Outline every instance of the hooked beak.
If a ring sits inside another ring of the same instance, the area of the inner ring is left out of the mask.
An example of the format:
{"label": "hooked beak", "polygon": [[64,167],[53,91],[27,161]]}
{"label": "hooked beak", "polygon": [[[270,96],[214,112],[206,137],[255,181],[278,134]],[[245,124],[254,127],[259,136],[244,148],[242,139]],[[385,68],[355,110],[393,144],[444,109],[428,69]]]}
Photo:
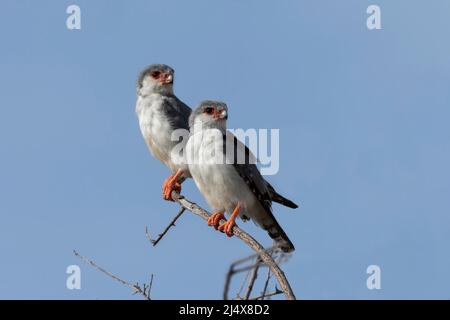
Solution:
{"label": "hooked beak", "polygon": [[165,84],[173,84],[173,75],[169,73],[168,74],[164,74],[162,79],[162,83]]}
{"label": "hooked beak", "polygon": [[213,117],[215,120],[224,119],[226,120],[227,118],[227,111],[225,109],[219,110],[216,109],[214,112]]}

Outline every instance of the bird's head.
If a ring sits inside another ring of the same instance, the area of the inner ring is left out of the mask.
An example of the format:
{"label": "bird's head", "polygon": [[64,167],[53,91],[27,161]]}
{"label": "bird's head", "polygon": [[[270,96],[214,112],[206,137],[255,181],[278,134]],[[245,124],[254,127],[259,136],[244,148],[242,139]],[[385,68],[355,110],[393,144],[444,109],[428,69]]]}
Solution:
{"label": "bird's head", "polygon": [[219,101],[214,101],[208,100],[200,103],[200,104],[192,113],[189,120],[190,127],[201,125],[202,128],[209,128],[226,129],[226,121],[228,117],[228,108],[226,104]]}
{"label": "bird's head", "polygon": [[170,66],[162,64],[153,64],[148,67],[142,71],[138,79],[137,84],[137,95],[146,95],[154,93],[167,94],[173,94],[174,70]]}

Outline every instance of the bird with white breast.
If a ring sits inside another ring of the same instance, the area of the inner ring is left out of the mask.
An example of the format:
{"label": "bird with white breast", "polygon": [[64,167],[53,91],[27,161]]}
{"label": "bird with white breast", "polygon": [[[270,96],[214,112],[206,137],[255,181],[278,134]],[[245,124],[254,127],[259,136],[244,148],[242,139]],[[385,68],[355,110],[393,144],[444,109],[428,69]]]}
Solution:
{"label": "bird with white breast", "polygon": [[172,151],[174,147],[180,143],[180,141],[173,139],[172,133],[176,130],[180,130],[185,132],[185,136],[181,143],[186,143],[189,132],[188,120],[192,110],[188,106],[175,96],[173,89],[174,75],[174,70],[169,66],[162,64],[154,64],[142,71],[137,82],[137,93],[136,112],[139,120],[139,124],[142,135],[152,155],[168,167],[172,173],[163,183],[163,198],[170,201],[172,191],[181,191],[181,184],[185,179],[190,177],[188,165],[181,159],[174,159]]}
{"label": "bird with white breast", "polygon": [[[186,147],[186,157],[190,173],[197,186],[214,212],[207,221],[209,225],[231,237],[233,233],[233,228],[236,224],[235,221],[238,216],[244,221],[251,219],[259,226],[263,228],[281,249],[286,252],[294,251],[294,246],[275,218],[272,212],[272,201],[277,202],[291,208],[298,208],[296,204],[280,195],[275,190],[261,175],[255,163],[254,158],[249,149],[230,132],[226,128],[226,121],[228,117],[228,109],[225,103],[217,101],[204,101],[191,114],[189,119],[190,135]],[[226,211],[231,216],[226,223],[220,224]]]}

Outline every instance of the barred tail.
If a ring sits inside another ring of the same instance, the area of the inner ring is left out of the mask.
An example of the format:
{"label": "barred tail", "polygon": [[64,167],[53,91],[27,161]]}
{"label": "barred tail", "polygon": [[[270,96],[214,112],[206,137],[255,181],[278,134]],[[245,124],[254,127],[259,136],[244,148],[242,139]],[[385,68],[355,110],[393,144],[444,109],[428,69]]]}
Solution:
{"label": "barred tail", "polygon": [[266,227],[265,225],[264,228],[268,233],[269,235],[284,252],[291,252],[295,250],[295,248],[293,244],[287,235],[275,219],[273,219],[273,221],[271,225]]}

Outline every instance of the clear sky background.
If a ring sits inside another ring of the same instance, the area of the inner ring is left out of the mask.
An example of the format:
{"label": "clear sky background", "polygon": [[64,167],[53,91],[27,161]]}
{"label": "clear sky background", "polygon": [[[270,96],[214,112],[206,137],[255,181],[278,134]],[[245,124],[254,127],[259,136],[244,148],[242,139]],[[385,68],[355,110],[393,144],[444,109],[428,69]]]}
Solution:
{"label": "clear sky background", "polygon": [[[280,128],[280,173],[267,179],[283,194],[301,204],[297,211],[274,205],[275,214],[298,249],[284,268],[299,299],[450,298],[450,86],[449,0],[422,1],[312,1],[229,1],[31,1],[3,0],[0,10],[0,298],[115,299],[137,299],[129,290],[86,265],[71,253],[74,248],[126,280],[142,282],[154,273],[153,299],[220,299],[226,272],[231,261],[251,253],[241,242],[209,229],[201,219],[186,213],[175,228],[155,249],[145,240],[145,225],[155,237],[178,211],[177,205],[161,200],[161,184],[170,172],[149,154],[140,133],[135,113],[135,83],[139,70],[151,63],[167,63],[176,69],[175,94],[192,107],[205,98],[224,100],[230,108],[229,126],[233,128]],[[69,31],[66,27],[66,6],[75,3],[82,8],[82,30]],[[382,30],[369,31],[366,26],[366,9],[371,3],[381,6]],[[78,263],[82,272],[82,290],[66,289],[66,267]],[[381,266],[381,290],[366,289],[366,267],[373,264]],[[267,246],[272,243],[265,232],[241,221],[240,225]],[[192,180],[185,183],[183,193],[190,199],[205,205]]]}

